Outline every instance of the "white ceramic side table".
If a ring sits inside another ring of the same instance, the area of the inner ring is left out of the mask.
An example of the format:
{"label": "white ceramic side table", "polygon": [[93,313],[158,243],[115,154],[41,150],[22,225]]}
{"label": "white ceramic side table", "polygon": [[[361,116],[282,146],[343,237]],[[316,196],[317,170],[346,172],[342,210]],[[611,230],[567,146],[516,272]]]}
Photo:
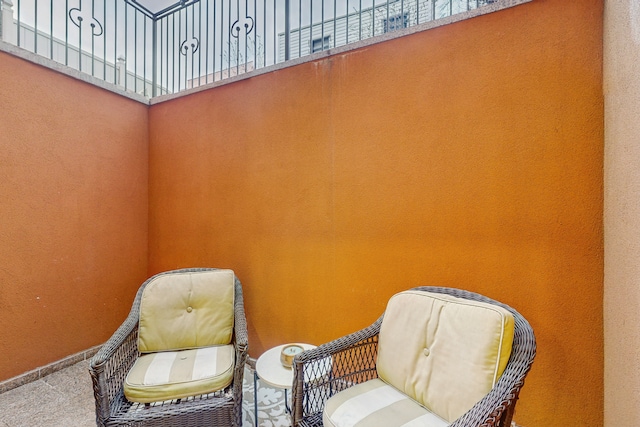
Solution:
{"label": "white ceramic side table", "polygon": [[[256,362],[254,374],[254,410],[256,425],[258,425],[257,384],[258,379],[270,386],[284,390],[285,407],[288,413],[290,413],[288,401],[288,395],[287,391],[291,389],[293,384],[293,376],[294,372],[292,368],[287,368],[282,365],[280,358],[283,347],[290,344],[285,344],[274,347],[268,350],[259,357]],[[305,351],[317,347],[310,344],[295,343],[302,346]]]}

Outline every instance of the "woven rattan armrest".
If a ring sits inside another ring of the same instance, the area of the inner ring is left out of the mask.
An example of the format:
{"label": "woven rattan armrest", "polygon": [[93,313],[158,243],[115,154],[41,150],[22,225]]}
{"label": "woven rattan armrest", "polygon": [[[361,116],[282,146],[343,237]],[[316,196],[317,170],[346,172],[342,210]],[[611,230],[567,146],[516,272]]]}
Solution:
{"label": "woven rattan armrest", "polygon": [[292,406],[294,426],[301,425],[323,425],[321,416],[325,401],[339,391],[358,383],[377,377],[375,368],[377,352],[378,335],[382,321],[382,316],[374,324],[361,330],[304,352],[294,358],[294,381],[292,395]]}
{"label": "woven rattan armrest", "polygon": [[242,426],[242,392],[245,366],[248,355],[248,331],[244,307],[242,288],[239,280],[235,277],[234,326],[233,343],[235,347],[235,361],[233,387],[233,395],[240,397],[234,400],[234,408],[233,412],[236,425]]}
{"label": "woven rattan armrest", "polygon": [[131,314],[90,361],[90,370],[97,409],[103,419],[108,419],[111,406],[122,392],[122,385],[126,375],[138,356],[137,343],[138,317]]}

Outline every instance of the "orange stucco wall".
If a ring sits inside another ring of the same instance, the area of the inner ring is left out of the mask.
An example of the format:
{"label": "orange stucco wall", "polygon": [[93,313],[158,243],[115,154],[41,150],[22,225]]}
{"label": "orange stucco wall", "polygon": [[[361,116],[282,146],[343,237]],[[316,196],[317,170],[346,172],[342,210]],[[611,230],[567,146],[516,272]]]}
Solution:
{"label": "orange stucco wall", "polygon": [[186,266],[233,267],[244,284],[252,356],[282,342],[303,341],[318,344],[369,324],[382,312],[391,294],[416,285],[445,285],[475,290],[515,306],[530,320],[537,334],[539,352],[514,418],[523,426],[597,426],[603,423],[603,201],[602,0],[539,0],[507,10],[278,71],[150,107],[150,273]]}
{"label": "orange stucco wall", "polygon": [[0,380],[4,380],[104,342],[125,318],[137,288],[147,274],[148,107],[7,54],[0,53]]}

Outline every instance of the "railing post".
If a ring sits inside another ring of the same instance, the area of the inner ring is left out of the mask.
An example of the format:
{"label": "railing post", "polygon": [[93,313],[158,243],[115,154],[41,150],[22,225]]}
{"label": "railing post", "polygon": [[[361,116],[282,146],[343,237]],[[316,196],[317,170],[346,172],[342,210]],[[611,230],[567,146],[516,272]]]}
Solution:
{"label": "railing post", "polygon": [[15,27],[14,23],[13,12],[13,4],[11,0],[0,0],[0,39],[5,42],[10,43],[14,45],[17,43],[17,36]]}
{"label": "railing post", "polygon": [[126,69],[126,62],[125,58],[122,55],[117,58],[116,68],[117,72],[117,79],[116,84],[120,86],[125,87],[125,80],[127,76]]}

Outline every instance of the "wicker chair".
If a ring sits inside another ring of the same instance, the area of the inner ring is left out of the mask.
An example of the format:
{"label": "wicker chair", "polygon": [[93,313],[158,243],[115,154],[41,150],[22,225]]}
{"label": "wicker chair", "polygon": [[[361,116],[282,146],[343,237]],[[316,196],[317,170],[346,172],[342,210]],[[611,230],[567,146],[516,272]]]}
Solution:
{"label": "wicker chair", "polygon": [[[294,381],[292,395],[292,411],[293,425],[296,427],[323,426],[323,410],[327,400],[342,390],[352,386],[378,377],[376,366],[378,347],[378,337],[384,316],[384,313],[375,323],[364,329],[302,353],[294,358]],[[411,290],[445,294],[456,297],[498,305],[512,313],[514,317],[514,335],[512,349],[507,365],[502,375],[487,395],[479,401],[469,410],[449,425],[452,427],[474,427],[481,426],[510,427],[516,403],[526,375],[530,369],[536,353],[536,343],[533,331],[528,322],[513,308],[478,294],[457,289],[432,287],[419,287]]]}
{"label": "wicker chair", "polygon": [[237,277],[233,276],[234,284],[234,314],[232,339],[231,343],[235,348],[235,363],[233,369],[233,379],[230,385],[221,390],[204,395],[149,404],[131,402],[125,397],[123,384],[126,376],[139,355],[138,346],[138,334],[140,305],[143,291],[149,282],[158,277],[178,273],[194,273],[212,271],[217,269],[198,268],[177,270],[161,273],[144,282],[136,295],[130,314],[124,322],[92,359],[90,363],[90,372],[93,382],[96,410],[96,420],[98,426],[231,426],[242,426],[242,395],[243,377],[248,348],[248,338],[241,284]]}

